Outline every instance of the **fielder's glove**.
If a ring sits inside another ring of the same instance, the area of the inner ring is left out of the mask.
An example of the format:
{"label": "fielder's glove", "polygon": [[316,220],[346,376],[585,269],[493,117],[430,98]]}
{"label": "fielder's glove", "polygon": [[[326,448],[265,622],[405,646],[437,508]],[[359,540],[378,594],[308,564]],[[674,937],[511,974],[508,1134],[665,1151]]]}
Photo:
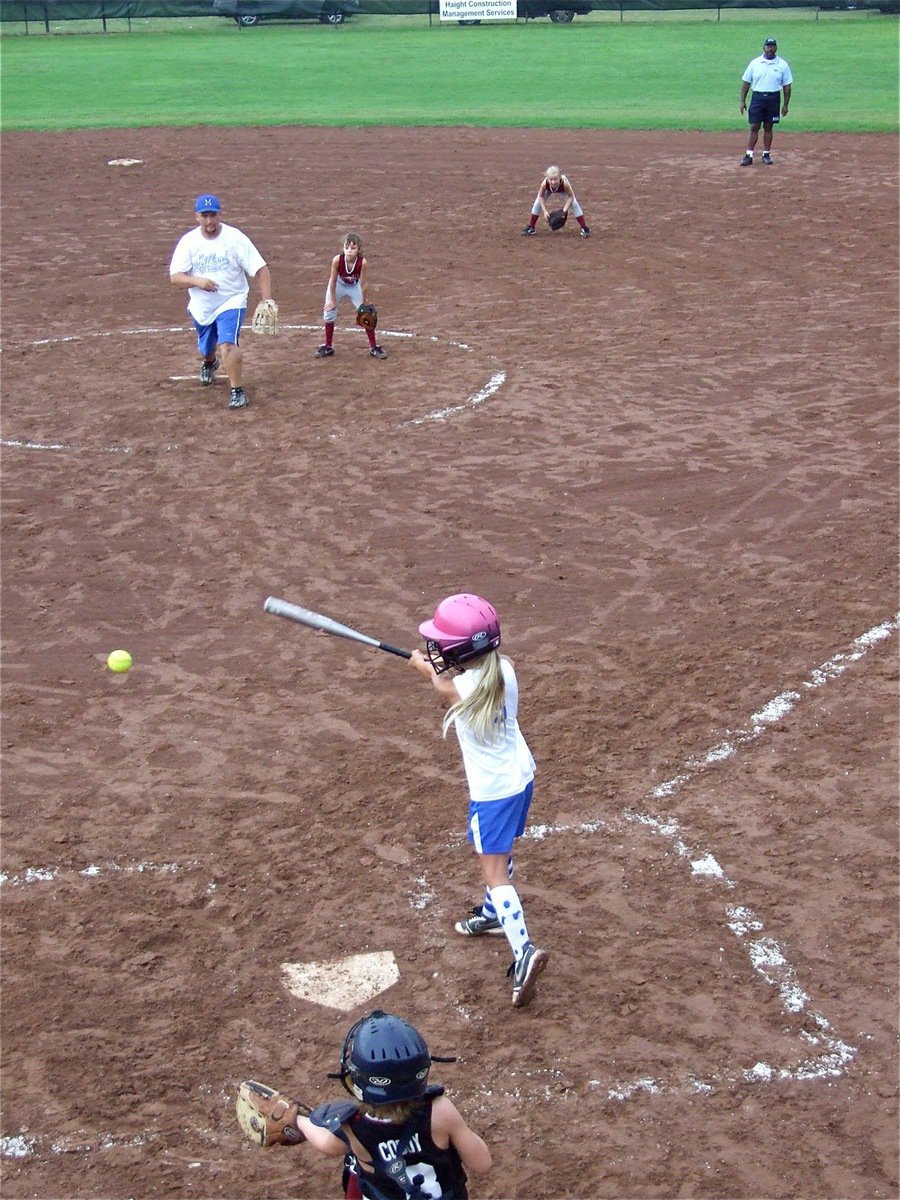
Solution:
{"label": "fielder's glove", "polygon": [[362,304],[357,308],[356,323],[360,326],[367,329],[375,329],[377,325],[377,311],[375,306],[371,304]]}
{"label": "fielder's glove", "polygon": [[240,1083],[236,1103],[236,1114],[241,1129],[256,1144],[263,1146],[299,1144],[305,1140],[303,1133],[295,1126],[298,1113],[309,1116],[310,1108],[302,1102],[288,1098],[266,1085],[251,1080]]}
{"label": "fielder's glove", "polygon": [[551,211],[548,216],[548,222],[551,229],[555,231],[560,229],[566,224],[568,215],[566,210],[559,209]]}
{"label": "fielder's glove", "polygon": [[257,304],[252,321],[252,328],[255,333],[269,335],[275,335],[278,331],[279,327],[278,306],[274,300],[262,300]]}

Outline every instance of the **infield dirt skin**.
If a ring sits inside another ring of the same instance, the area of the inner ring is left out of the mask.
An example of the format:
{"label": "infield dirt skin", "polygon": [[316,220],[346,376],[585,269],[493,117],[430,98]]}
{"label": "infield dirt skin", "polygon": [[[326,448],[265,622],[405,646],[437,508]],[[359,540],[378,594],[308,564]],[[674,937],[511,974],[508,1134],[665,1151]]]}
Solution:
{"label": "infield dirt skin", "polygon": [[[233,1115],[238,1081],[255,1077],[314,1103],[340,1095],[330,1080],[346,1028],[376,1005],[411,1019],[436,1053],[459,1056],[431,1073],[493,1150],[494,1171],[469,1183],[473,1200],[685,1197],[886,1200],[897,1195],[897,159],[895,138],[776,134],[774,167],[738,168],[745,130],[729,135],[442,129],[139,130],[4,136],[3,321],[3,1193],[7,1198],[337,1197],[340,1167],[305,1148],[264,1152],[243,1139]],[[438,702],[403,661],[264,615],[272,593],[409,649],[440,597],[466,589],[495,603],[522,688],[520,720],[539,766],[529,836],[518,845],[516,878],[533,939],[552,956],[529,1007],[512,1009],[504,939],[464,940],[452,926],[479,898],[477,863],[463,839],[467,797],[455,739],[441,740]],[[200,192],[212,190],[268,260],[284,328],[271,340],[243,332],[248,409],[231,413],[224,377],[202,389],[181,293],[168,284],[168,259]],[[333,359],[315,359],[328,266],[348,229],[362,234],[386,360],[373,360],[348,308],[340,313]],[[344,1013],[286,991],[281,965],[392,951],[400,981]],[[592,230],[520,235],[547,164],[569,173]],[[134,655],[127,675],[105,669],[115,648]]]}

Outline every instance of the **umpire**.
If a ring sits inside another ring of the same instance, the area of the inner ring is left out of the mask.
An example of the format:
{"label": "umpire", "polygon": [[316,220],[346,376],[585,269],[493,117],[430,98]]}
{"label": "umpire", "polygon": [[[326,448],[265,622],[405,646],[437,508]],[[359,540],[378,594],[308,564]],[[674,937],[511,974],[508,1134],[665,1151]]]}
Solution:
{"label": "umpire", "polygon": [[[764,42],[762,55],[751,60],[743,75],[740,98],[740,111],[742,115],[747,109],[747,96],[751,88],[753,93],[749,108],[750,131],[746,151],[741,161],[740,166],[753,166],[755,150],[761,125],[764,129],[762,163],[772,165],[771,149],[773,137],[773,127],[779,120],[779,114],[787,117],[792,87],[792,76],[788,62],[778,56],[776,38],[768,37]],[[781,89],[785,98],[781,106]]]}

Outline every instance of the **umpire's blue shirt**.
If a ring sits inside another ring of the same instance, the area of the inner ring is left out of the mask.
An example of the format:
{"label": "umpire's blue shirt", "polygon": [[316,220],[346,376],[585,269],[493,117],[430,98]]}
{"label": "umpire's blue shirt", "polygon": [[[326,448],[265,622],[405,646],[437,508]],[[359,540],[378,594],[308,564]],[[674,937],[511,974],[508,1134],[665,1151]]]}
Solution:
{"label": "umpire's blue shirt", "polygon": [[792,75],[787,61],[777,55],[771,59],[761,55],[750,62],[742,77],[743,81],[749,84],[754,94],[771,93],[778,93],[783,86],[793,84]]}

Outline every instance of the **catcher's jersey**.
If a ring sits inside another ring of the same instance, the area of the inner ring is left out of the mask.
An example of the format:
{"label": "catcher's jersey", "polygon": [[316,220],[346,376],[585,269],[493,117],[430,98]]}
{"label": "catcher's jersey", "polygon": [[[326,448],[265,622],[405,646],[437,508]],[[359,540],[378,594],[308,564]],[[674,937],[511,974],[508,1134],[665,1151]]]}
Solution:
{"label": "catcher's jersey", "polygon": [[[451,1143],[445,1150],[437,1146],[431,1138],[431,1117],[433,1097],[426,1096],[418,1125],[403,1156],[410,1185],[421,1176],[421,1191],[437,1200],[468,1200],[467,1177],[458,1153]],[[375,1168],[375,1178],[380,1194],[393,1200],[404,1200],[409,1195],[380,1170],[396,1157],[400,1138],[409,1127],[375,1119],[358,1111],[347,1123],[353,1134],[366,1149]],[[359,1181],[363,1196],[377,1194],[366,1190],[367,1176],[361,1169],[351,1153],[348,1166]]]}
{"label": "catcher's jersey", "polygon": [[209,292],[199,288],[189,288],[187,311],[201,325],[208,325],[221,313],[228,310],[246,308],[249,292],[248,276],[255,276],[266,263],[250,239],[235,227],[220,222],[218,235],[212,239],[206,238],[199,227],[185,234],[177,244],[170,263],[169,274],[183,273],[210,278],[217,283],[217,291]]}
{"label": "catcher's jersey", "polygon": [[357,255],[352,270],[348,270],[344,255],[342,252],[339,257],[337,276],[338,279],[346,284],[351,285],[359,282],[361,271],[365,260],[362,255]]}

